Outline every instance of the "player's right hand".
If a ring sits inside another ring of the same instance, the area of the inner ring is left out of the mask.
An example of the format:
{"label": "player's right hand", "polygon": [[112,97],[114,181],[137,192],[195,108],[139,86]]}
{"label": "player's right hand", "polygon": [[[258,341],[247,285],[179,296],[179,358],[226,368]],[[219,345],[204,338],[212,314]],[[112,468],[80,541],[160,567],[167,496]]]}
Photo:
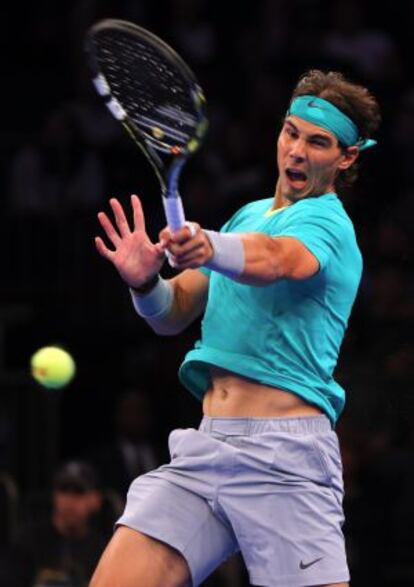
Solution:
{"label": "player's right hand", "polygon": [[145,221],[140,201],[137,195],[131,195],[134,226],[132,230],[129,225],[122,206],[118,200],[113,198],[109,201],[115,218],[115,226],[104,211],[98,212],[98,219],[107,237],[111,242],[115,250],[109,249],[100,236],[95,237],[96,248],[101,255],[113,263],[122,278],[129,287],[138,287],[146,282],[160,270],[165,260],[165,253],[166,243],[160,242],[155,244],[151,242],[145,230]]}
{"label": "player's right hand", "polygon": [[196,222],[186,222],[184,226],[172,233],[168,226],[163,229],[159,235],[160,242],[165,243],[169,257],[170,264],[178,270],[193,269],[203,266],[206,262],[210,260],[214,253],[211,243],[205,231]]}

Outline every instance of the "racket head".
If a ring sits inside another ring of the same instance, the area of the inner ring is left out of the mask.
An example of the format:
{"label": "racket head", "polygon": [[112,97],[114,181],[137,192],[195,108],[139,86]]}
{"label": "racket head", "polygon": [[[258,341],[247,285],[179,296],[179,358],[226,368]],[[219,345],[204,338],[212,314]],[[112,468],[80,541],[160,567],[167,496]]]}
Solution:
{"label": "racket head", "polygon": [[87,33],[85,41],[85,48],[95,87],[104,100],[111,113],[122,123],[137,143],[145,142],[145,146],[174,156],[186,157],[195,152],[200,145],[208,126],[205,108],[204,94],[192,71],[178,54],[165,42],[149,31],[130,22],[113,19],[105,19],[92,26]]}

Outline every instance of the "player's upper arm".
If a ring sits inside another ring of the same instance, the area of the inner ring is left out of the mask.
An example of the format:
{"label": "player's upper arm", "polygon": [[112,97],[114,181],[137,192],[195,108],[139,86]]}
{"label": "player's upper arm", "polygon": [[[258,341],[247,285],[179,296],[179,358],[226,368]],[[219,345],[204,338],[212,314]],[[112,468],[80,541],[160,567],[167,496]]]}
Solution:
{"label": "player's upper arm", "polygon": [[203,313],[205,309],[208,295],[209,277],[199,270],[187,269],[170,280],[170,282],[174,289],[174,302],[170,318],[180,324],[180,331],[186,327]]}
{"label": "player's upper arm", "polygon": [[275,256],[278,260],[280,277],[295,279],[306,279],[316,274],[320,268],[320,264],[316,256],[298,239],[294,237],[284,237],[282,236],[273,238],[276,249]]}
{"label": "player's upper arm", "polygon": [[304,201],[298,203],[298,208],[293,207],[293,211],[286,219],[278,234],[274,235],[273,241],[279,249],[283,263],[283,276],[294,279],[304,279],[312,276],[319,271],[323,271],[329,263],[331,258],[337,254],[338,247],[341,247],[341,243],[346,236],[347,225],[346,218],[334,208],[324,208],[313,203]]}

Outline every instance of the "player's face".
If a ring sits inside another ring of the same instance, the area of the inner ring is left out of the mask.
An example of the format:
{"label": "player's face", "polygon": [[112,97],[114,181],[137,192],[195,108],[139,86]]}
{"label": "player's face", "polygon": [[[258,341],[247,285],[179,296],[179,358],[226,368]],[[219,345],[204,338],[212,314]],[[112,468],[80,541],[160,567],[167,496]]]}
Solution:
{"label": "player's face", "polygon": [[277,160],[279,171],[279,189],[282,197],[290,201],[294,201],[310,195],[318,195],[335,190],[335,179],[339,171],[346,169],[352,164],[358,155],[358,149],[350,146],[345,153],[340,147],[337,138],[330,132],[309,122],[295,116],[289,116],[285,121],[278,139],[277,150]]}

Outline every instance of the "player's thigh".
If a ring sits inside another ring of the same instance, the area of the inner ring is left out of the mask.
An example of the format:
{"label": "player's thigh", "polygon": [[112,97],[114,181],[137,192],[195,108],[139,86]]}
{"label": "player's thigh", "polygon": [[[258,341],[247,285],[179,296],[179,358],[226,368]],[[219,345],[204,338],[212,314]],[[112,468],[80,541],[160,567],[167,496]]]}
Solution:
{"label": "player's thigh", "polygon": [[100,560],[93,576],[89,587],[136,587],[140,586],[151,587],[186,587],[191,584],[189,568],[184,558],[178,551],[164,543],[135,530],[121,526],[116,531],[104,552]]}
{"label": "player's thigh", "polygon": [[[145,474],[133,482],[128,493],[126,508],[117,525],[131,528],[150,536],[175,549],[185,558],[194,585],[199,585],[226,559],[239,549],[232,527],[219,513],[205,497],[197,494],[201,487],[209,489],[208,480],[202,477],[202,468],[196,456],[192,457],[199,465],[189,464],[190,458],[185,457],[181,475],[175,474],[174,467],[164,466],[155,472]],[[174,461],[175,468],[179,470],[182,461],[177,457]],[[189,466],[194,467],[194,473],[190,475]],[[200,446],[196,444],[196,450],[200,450]]]}

